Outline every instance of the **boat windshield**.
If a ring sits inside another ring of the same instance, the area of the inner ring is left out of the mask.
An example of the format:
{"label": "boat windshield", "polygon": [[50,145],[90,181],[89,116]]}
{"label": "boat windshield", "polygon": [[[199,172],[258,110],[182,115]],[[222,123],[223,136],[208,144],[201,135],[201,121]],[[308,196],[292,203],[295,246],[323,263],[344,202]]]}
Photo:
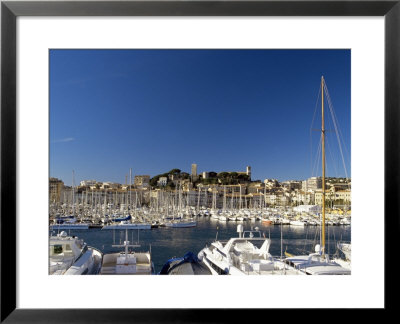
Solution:
{"label": "boat windshield", "polygon": [[52,254],[56,255],[57,254],[61,254],[63,252],[63,248],[62,245],[54,245],[53,248]]}
{"label": "boat windshield", "polygon": [[251,250],[260,249],[264,243],[266,241],[265,240],[258,238],[242,238],[240,239],[235,239],[233,243],[230,247],[230,252],[234,249],[243,250],[247,250],[247,251]]}
{"label": "boat windshield", "polygon": [[244,238],[261,238],[262,236],[261,237],[261,232],[259,231],[245,231],[244,230],[242,238],[243,237]]}

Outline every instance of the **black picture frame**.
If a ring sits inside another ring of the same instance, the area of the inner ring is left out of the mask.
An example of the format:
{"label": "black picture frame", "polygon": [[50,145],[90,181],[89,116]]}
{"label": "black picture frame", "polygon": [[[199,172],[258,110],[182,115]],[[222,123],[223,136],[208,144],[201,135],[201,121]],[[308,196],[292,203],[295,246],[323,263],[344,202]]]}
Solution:
{"label": "black picture frame", "polygon": [[[200,309],[117,309],[16,309],[16,278],[16,177],[16,42],[17,38],[16,18],[20,16],[384,16],[385,22],[385,155],[385,201],[385,309],[390,309],[393,303],[390,293],[396,287],[392,283],[397,282],[389,265],[390,259],[386,248],[391,246],[390,242],[397,236],[399,228],[399,164],[400,146],[399,139],[400,113],[400,0],[362,1],[334,1],[330,0],[298,1],[275,0],[243,1],[144,1],[127,0],[123,1],[1,1],[1,217],[0,221],[1,233],[1,322],[10,323],[60,323],[157,322],[193,323],[234,321],[242,310],[221,309],[211,312]],[[252,310],[252,316],[265,316],[262,310]]]}

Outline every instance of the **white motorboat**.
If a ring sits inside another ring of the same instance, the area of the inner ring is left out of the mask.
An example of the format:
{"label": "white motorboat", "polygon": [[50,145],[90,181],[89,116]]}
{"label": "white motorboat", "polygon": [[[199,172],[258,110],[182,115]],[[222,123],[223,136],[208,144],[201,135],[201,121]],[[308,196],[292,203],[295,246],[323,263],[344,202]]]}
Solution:
{"label": "white motorboat", "polygon": [[123,247],[125,251],[121,252],[105,254],[101,265],[100,275],[149,275],[154,274],[154,265],[151,258],[151,252],[143,252],[129,251],[129,247],[140,247],[140,245],[136,245],[130,244],[130,241],[128,239],[128,230],[126,229],[125,241],[123,245],[112,245],[112,247]]}
{"label": "white motorboat", "polygon": [[284,260],[287,264],[295,269],[300,271],[308,275],[350,275],[351,271],[348,267],[344,267],[343,265],[338,262],[329,259],[328,255],[324,255],[321,253],[321,249],[320,245],[316,245],[315,249],[315,253],[307,255],[295,256],[289,257]]}
{"label": "white motorboat", "polygon": [[73,236],[68,236],[66,232],[63,231],[55,236],[50,236],[50,242],[49,246],[50,250],[49,257],[49,275],[73,275],[96,274],[99,272],[103,255],[100,251],[92,247],[87,246],[85,242],[77,237]]}
{"label": "white motorboat", "polygon": [[302,221],[297,220],[293,220],[291,221],[290,222],[290,226],[305,226],[305,223]]}
{"label": "white motorboat", "polygon": [[133,229],[137,229],[144,230],[151,229],[151,223],[131,223],[128,221],[122,221],[119,223],[115,223],[107,225],[105,225],[101,228],[104,230],[110,230],[110,229],[114,230],[114,229],[118,230]]}
{"label": "white motorboat", "polygon": [[239,224],[237,227],[238,236],[227,241],[216,241],[203,249],[198,253],[198,257],[209,269],[213,275],[249,275],[304,274],[289,266],[280,260],[273,258],[269,252],[270,243],[270,239],[264,237],[258,229],[247,231],[243,231],[243,225]]}

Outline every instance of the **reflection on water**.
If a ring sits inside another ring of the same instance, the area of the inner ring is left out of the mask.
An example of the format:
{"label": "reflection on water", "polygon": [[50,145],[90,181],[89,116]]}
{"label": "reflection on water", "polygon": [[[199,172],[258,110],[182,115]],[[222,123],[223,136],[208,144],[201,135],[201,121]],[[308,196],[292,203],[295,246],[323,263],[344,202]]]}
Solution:
{"label": "reflection on water", "polygon": [[[281,256],[281,230],[282,232],[282,249],[292,254],[302,254],[314,251],[314,247],[320,240],[320,226],[303,226],[305,227],[282,225],[264,225],[259,221],[234,222],[230,221],[222,222],[209,218],[199,218],[196,227],[186,228],[171,228],[167,227],[148,230],[129,230],[129,239],[134,243],[138,242],[142,246],[136,250],[144,251],[151,250],[152,256],[157,273],[167,260],[173,257],[182,257],[186,252],[191,251],[197,254],[201,249],[215,240],[226,240],[237,236],[237,225],[242,223],[245,231],[257,227],[267,237],[271,239],[270,253],[275,256]],[[95,229],[67,231],[71,234],[82,238],[91,246],[98,248],[104,253],[117,252],[120,248],[113,248],[111,244],[122,244],[125,238],[125,231],[118,231]],[[336,252],[336,242],[341,241],[351,241],[351,226],[326,226],[326,249],[329,255]]]}

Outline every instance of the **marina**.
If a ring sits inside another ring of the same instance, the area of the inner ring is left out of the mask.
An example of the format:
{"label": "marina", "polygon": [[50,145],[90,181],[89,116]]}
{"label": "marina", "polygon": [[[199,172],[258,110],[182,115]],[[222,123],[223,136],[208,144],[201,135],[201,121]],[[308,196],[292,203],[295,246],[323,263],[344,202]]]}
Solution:
{"label": "marina", "polygon": [[[261,182],[250,185],[251,167],[247,166],[240,179],[246,183],[243,187],[236,172],[221,172],[217,181],[222,184],[231,173],[230,183],[236,177],[240,186],[214,185],[204,189],[204,198],[200,187],[194,188],[194,180],[197,176],[197,164],[192,164],[191,180],[177,168],[168,173],[176,190],[165,190],[161,188],[151,191],[132,191],[132,169],[129,170],[129,187],[125,186],[126,191],[114,191],[90,192],[82,190],[76,201],[74,170],[72,176],[71,200],[69,205],[64,199],[63,204],[54,202],[50,206],[50,231],[58,230],[58,235],[50,237],[50,242],[69,239],[64,229],[81,232],[85,239],[96,247],[91,250],[73,235],[70,239],[77,246],[85,246],[81,251],[77,248],[70,253],[71,246],[59,243],[50,246],[50,274],[68,274],[73,268],[72,274],[152,275],[157,273],[165,275],[198,274],[229,275],[351,275],[351,232],[344,230],[351,225],[351,207],[347,205],[327,207],[325,139],[324,94],[328,97],[328,108],[333,111],[324,77],[321,77],[320,89],[322,118],[320,145],[321,152],[322,177],[309,178],[310,183],[321,184],[321,204],[268,207],[266,192],[267,179],[265,183],[263,196]],[[113,232],[113,248],[125,248],[122,252],[113,252],[106,244],[106,232]],[[144,233],[143,244],[149,248],[142,252],[131,249],[140,247],[140,232]],[[92,256],[101,249],[101,268],[94,267],[94,258],[99,263],[99,255]],[[288,197],[291,193],[290,186],[281,192]],[[165,186],[167,177],[161,183],[158,175],[158,185]],[[140,176],[140,184],[145,178],[149,180],[151,176]],[[349,187],[347,176],[344,186]],[[314,191],[314,203],[318,199]],[[242,193],[242,188],[251,194]],[[68,257],[63,257],[68,249]],[[167,244],[161,244],[167,238]],[[227,196],[227,186],[230,192]],[[333,112],[332,117],[336,124]],[[137,237],[133,235],[136,230]]]}
{"label": "marina", "polygon": [[[210,217],[198,217],[196,227],[184,228],[161,227],[148,230],[128,230],[129,241],[134,244],[139,244],[141,248],[134,248],[133,251],[151,251],[151,256],[154,263],[155,273],[158,273],[169,259],[183,257],[188,251],[196,255],[206,246],[217,240],[227,240],[237,236],[237,228],[238,222],[214,220]],[[303,254],[314,250],[314,246],[319,242],[320,226],[302,226],[304,227],[285,225],[263,225],[261,221],[248,221],[240,222],[246,231],[258,227],[261,233],[272,240],[268,252],[276,258],[285,257],[285,251],[289,251],[294,254]],[[126,230],[103,230],[99,227],[85,230],[67,230],[68,235],[75,235],[83,239],[87,244],[96,248],[104,254],[120,252],[123,248],[112,248],[114,244],[124,245]],[[344,255],[337,248],[338,242],[351,242],[351,226],[347,225],[327,226],[327,252],[331,255],[338,255],[345,261]]]}

